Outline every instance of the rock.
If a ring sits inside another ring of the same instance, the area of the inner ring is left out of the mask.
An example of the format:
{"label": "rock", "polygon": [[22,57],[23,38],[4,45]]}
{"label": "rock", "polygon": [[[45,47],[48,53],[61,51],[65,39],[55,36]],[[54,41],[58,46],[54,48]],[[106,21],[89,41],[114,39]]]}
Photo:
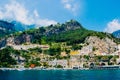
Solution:
{"label": "rock", "polygon": [[[114,41],[106,37],[105,39],[101,39],[95,36],[91,36],[87,38],[86,37],[85,43],[88,43],[88,46],[91,46],[93,48],[88,47],[90,51],[90,52],[88,53],[93,52],[96,50],[98,50],[101,54],[104,53],[110,54],[116,51],[117,49],[117,44],[114,42],[112,42]],[[93,50],[94,47],[95,50]],[[93,51],[91,51],[91,50],[92,50]]]}

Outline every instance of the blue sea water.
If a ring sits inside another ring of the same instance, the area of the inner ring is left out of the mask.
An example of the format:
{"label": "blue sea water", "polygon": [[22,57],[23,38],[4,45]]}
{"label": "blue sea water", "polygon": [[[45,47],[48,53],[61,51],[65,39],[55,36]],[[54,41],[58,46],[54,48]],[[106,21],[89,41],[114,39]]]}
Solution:
{"label": "blue sea water", "polygon": [[10,71],[0,71],[0,80],[120,80],[120,70],[116,70],[118,69],[114,70],[33,70],[17,71],[16,70]]}

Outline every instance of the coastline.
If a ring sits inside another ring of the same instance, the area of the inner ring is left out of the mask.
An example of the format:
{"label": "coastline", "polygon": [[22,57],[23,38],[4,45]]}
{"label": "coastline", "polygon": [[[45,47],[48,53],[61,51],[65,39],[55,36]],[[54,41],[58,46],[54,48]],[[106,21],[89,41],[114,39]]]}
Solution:
{"label": "coastline", "polygon": [[107,70],[112,69],[120,69],[120,65],[113,65],[109,66],[99,66],[91,68],[81,68],[77,69],[69,68],[42,68],[38,67],[34,68],[0,68],[0,70],[4,71],[8,71],[6,70],[10,71],[15,70],[19,71],[28,70],[102,70],[109,69]]}
{"label": "coastline", "polygon": [[8,70],[12,71],[10,70],[16,70],[20,71],[27,70],[89,70],[89,68],[82,68],[78,69],[66,68],[0,68],[0,70],[4,71]]}

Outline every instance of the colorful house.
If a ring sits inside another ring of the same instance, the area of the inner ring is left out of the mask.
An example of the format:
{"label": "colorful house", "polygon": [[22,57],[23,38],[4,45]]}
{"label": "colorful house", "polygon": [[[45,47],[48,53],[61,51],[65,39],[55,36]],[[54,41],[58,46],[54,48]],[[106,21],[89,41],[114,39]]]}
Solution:
{"label": "colorful house", "polygon": [[76,51],[71,51],[70,54],[72,56],[76,55],[80,55],[80,51],[78,50],[74,50]]}

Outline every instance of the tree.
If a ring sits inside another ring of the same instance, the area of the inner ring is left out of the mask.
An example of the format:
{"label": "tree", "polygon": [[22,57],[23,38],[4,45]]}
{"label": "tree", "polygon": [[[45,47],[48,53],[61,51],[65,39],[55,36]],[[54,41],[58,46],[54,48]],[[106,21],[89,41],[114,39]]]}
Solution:
{"label": "tree", "polygon": [[108,62],[109,60],[108,56],[102,56],[101,60],[104,62],[108,61],[106,62]]}
{"label": "tree", "polygon": [[80,45],[73,45],[72,48],[74,50],[79,50],[83,47]]}
{"label": "tree", "polygon": [[63,66],[61,65],[56,65],[56,68],[63,68]]}
{"label": "tree", "polygon": [[45,31],[46,31],[44,27],[40,27],[39,30],[42,35]]}
{"label": "tree", "polygon": [[43,62],[43,66],[47,68],[48,66],[49,68],[49,66],[47,62]]}
{"label": "tree", "polygon": [[11,50],[13,50],[9,47],[5,48],[1,50],[0,51],[0,67],[11,67],[11,66],[16,64],[16,63],[15,59],[12,58],[10,54],[11,54]]}
{"label": "tree", "polygon": [[61,48],[50,48],[49,51],[49,55],[53,56],[56,55],[60,55],[61,51]]}
{"label": "tree", "polygon": [[42,49],[38,47],[34,48],[30,48],[29,51],[37,53],[42,53]]}

